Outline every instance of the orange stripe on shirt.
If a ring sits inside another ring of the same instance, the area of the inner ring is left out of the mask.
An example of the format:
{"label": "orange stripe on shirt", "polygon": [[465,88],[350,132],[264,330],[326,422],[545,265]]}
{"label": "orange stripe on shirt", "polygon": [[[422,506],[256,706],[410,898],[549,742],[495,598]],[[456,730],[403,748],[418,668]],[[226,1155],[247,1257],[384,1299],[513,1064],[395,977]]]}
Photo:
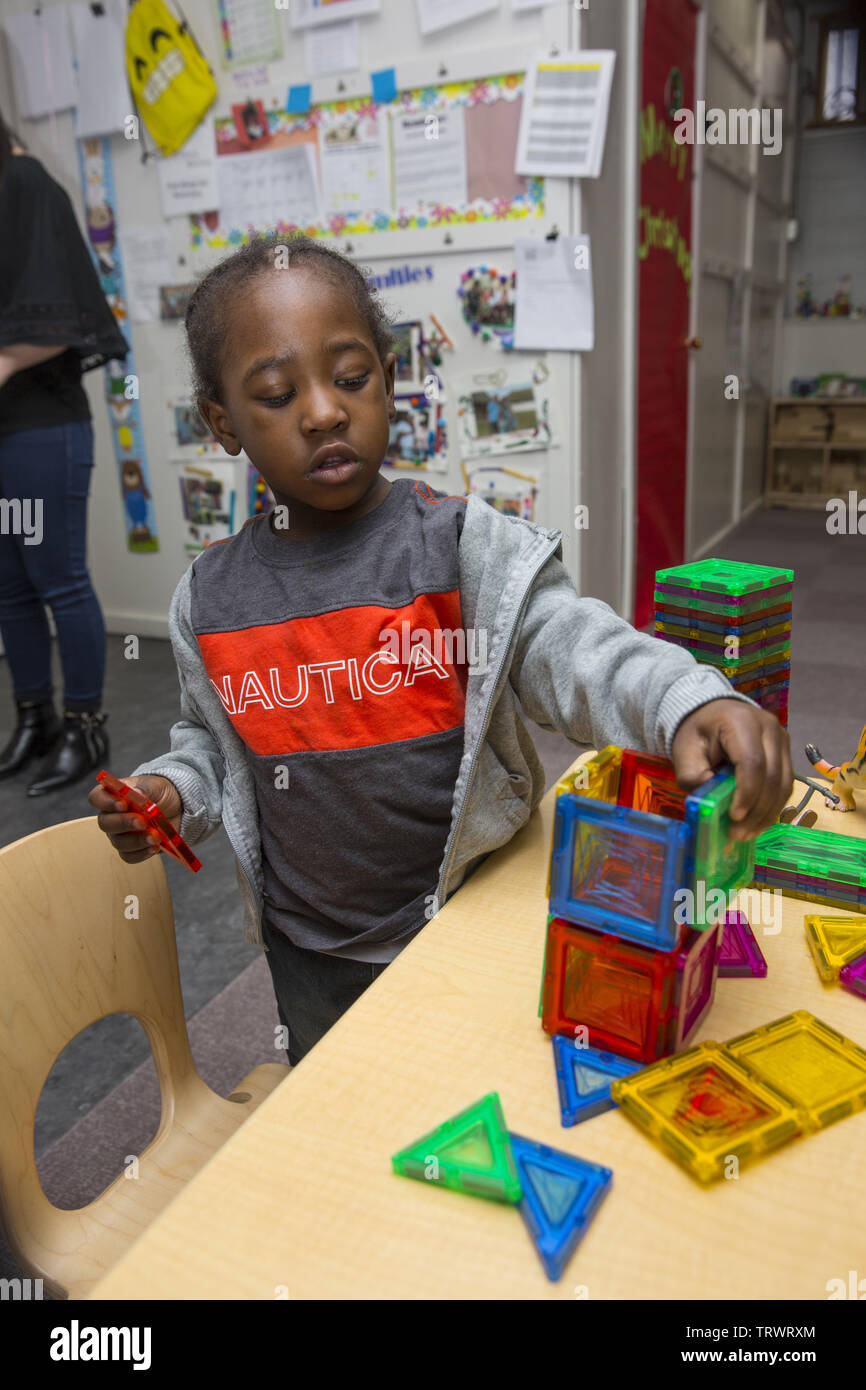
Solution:
{"label": "orange stripe on shirt", "polygon": [[367,605],[229,632],[199,634],[198,640],[206,670],[240,737],[258,756],[358,748],[410,739],[459,727],[464,718],[466,669],[458,589],[447,593],[427,594],[398,609]]}

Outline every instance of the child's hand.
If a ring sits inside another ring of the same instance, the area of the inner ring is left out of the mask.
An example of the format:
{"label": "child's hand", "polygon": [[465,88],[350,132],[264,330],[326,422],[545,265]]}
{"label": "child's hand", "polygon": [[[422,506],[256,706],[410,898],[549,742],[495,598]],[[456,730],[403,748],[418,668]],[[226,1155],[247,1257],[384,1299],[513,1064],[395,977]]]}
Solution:
{"label": "child's hand", "polygon": [[672,745],[672,758],[678,783],[685,791],[692,791],[704,783],[723,762],[731,762],[737,779],[730,815],[737,825],[730,830],[733,839],[748,839],[775,823],[791,793],[793,778],[789,736],[774,715],[736,700],[721,698],[704,704],[685,718],[678,727]]}
{"label": "child's hand", "polygon": [[[127,810],[98,782],[88,796],[89,803],[99,812],[97,823],[126,863],[139,863],[162,850],[153,832],[146,831],[143,816]],[[143,775],[119,779],[127,785],[139,790],[154,803],[175,828],[179,830],[183,809],[181,798],[173,783],[164,777],[153,775]]]}

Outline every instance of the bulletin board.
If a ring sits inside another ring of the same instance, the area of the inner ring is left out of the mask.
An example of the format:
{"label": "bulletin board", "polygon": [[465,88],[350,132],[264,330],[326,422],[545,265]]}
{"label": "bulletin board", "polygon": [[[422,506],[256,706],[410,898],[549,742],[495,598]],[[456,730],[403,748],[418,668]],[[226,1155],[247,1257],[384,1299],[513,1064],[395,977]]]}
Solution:
{"label": "bulletin board", "polygon": [[[243,104],[239,103],[233,115],[215,120],[217,164],[229,214],[192,216],[191,248],[233,248],[269,231],[331,237],[507,223],[512,235],[522,235],[546,217],[544,178],[515,175],[514,166],[522,104],[524,73],[510,73],[408,88],[389,103],[376,103],[369,96],[317,104],[302,114],[270,109],[249,99],[252,133],[242,124]],[[274,204],[309,207],[307,165],[322,192],[322,216],[291,221],[275,215]],[[436,197],[434,163],[447,171]],[[451,196],[459,185],[465,186],[466,197]],[[365,184],[371,189],[369,198],[362,197]],[[457,171],[449,180],[448,167]]]}

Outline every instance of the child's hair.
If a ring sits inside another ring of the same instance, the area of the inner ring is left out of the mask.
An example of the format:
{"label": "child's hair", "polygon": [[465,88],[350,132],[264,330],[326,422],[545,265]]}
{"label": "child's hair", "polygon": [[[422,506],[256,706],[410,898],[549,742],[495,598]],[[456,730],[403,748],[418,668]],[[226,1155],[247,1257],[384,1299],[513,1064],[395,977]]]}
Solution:
{"label": "child's hair", "polygon": [[220,374],[222,356],[228,337],[226,326],[230,306],[247,284],[258,275],[300,265],[306,266],[329,279],[348,294],[368,327],[381,361],[390,352],[393,341],[389,316],[363,271],[339,252],[316,240],[302,234],[288,236],[271,235],[253,240],[210,270],[198,284],[189,301],[184,320],[191,363],[194,393],[222,403]]}

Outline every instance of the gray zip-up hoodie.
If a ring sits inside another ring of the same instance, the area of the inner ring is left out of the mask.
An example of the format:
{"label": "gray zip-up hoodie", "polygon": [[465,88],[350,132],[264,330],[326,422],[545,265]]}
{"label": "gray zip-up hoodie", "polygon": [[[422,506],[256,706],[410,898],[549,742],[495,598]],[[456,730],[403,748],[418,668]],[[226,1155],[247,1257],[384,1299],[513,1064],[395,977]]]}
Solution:
{"label": "gray zip-up hoodie", "polygon": [[[460,599],[464,627],[488,635],[485,669],[468,668],[463,751],[432,915],[488,853],[506,843],[524,825],[544,794],[545,775],[520,713],[579,744],[627,746],[667,755],[681,719],[706,702],[723,696],[746,701],[715,668],[697,663],[687,651],[636,631],[599,600],[579,597],[561,561],[560,532],[502,515],[475,496],[469,496],[459,546]],[[171,752],[137,767],[132,775],[158,774],[175,784],[184,806],[180,832],[191,846],[207,838],[222,822],[236,855],[236,872],[245,907],[244,940],[262,946],[263,880],[255,787],[243,744],[207,674],[190,620],[190,583],[195,560],[178,583],[170,608],[169,627],[180,680],[182,718],[171,728]]]}

